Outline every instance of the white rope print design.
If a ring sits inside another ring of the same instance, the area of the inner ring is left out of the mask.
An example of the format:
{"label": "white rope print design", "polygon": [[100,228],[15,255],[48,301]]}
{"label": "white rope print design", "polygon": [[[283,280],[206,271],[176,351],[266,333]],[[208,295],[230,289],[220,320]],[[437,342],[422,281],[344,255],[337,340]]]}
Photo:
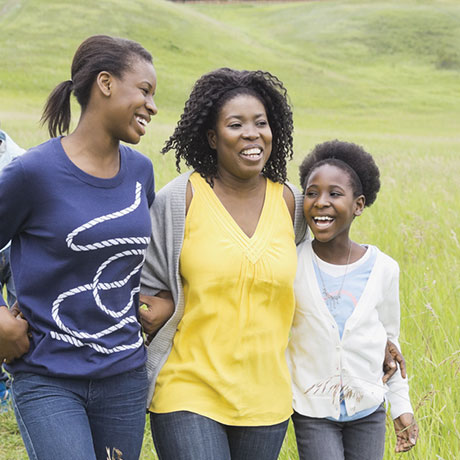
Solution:
{"label": "white rope print design", "polygon": [[67,236],[66,241],[69,248],[75,251],[87,251],[94,250],[110,246],[124,244],[148,244],[150,238],[143,237],[121,238],[112,239],[84,246],[81,246],[73,244],[73,239],[80,233],[108,220],[119,218],[132,212],[140,205],[141,197],[142,185],[137,182],[136,185],[135,200],[133,204],[122,210],[104,216],[98,217],[79,227],[73,231]]}
{"label": "white rope print design", "polygon": [[[78,286],[60,294],[53,303],[52,310],[52,316],[58,327],[63,333],[51,331],[51,338],[72,344],[76,347],[88,346],[103,354],[110,354],[131,349],[135,349],[142,345],[143,339],[139,331],[137,340],[134,344],[121,345],[110,348],[104,347],[92,341],[113,333],[128,324],[138,322],[137,318],[132,315],[125,317],[115,324],[94,334],[74,330],[66,326],[61,319],[59,312],[62,302],[68,298],[86,291],[91,291],[97,307],[107,315],[117,319],[123,317],[133,307],[133,298],[140,290],[139,285],[132,289],[129,300],[122,310],[117,312],[111,310],[103,304],[98,292],[119,288],[127,284],[131,278],[139,272],[145,259],[145,249],[128,249],[112,256],[99,266],[91,283]],[[74,238],[79,234],[101,223],[125,216],[137,209],[141,202],[142,185],[137,181],[135,192],[135,199],[132,205],[122,210],[93,219],[77,228],[67,235],[66,240],[67,246],[74,251],[91,251],[112,246],[133,244],[132,245],[148,244],[150,238],[144,237],[116,238],[85,245],[77,245],[73,243]],[[140,255],[142,260],[125,278],[108,283],[100,283],[100,278],[104,270],[113,262],[121,258]]]}

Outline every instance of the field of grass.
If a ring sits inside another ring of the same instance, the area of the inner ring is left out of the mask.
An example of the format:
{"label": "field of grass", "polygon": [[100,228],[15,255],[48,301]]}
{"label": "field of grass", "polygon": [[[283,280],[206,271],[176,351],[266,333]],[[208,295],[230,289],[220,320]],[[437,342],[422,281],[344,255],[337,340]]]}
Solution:
{"label": "field of grass", "polygon": [[[174,158],[157,153],[176,123],[193,82],[203,73],[220,66],[270,70],[285,82],[294,110],[296,155],[289,167],[290,180],[297,184],[297,168],[304,155],[318,142],[335,138],[361,143],[374,155],[382,173],[382,188],[377,200],[353,226],[354,240],[375,244],[398,261],[401,269],[402,347],[408,366],[412,401],[420,427],[420,439],[416,448],[401,459],[450,460],[460,459],[460,274],[460,204],[460,3],[455,0],[331,0],[285,3],[172,3],[160,0],[109,0],[72,2],[53,0],[0,0],[0,125],[24,148],[46,140],[48,134],[38,123],[46,96],[57,83],[70,77],[70,63],[77,45],[90,34],[105,33],[136,39],[153,53],[158,76],[157,104],[160,110],[139,147],[154,163],[158,187],[175,177]],[[15,460],[27,458],[12,415],[0,415],[0,459]],[[290,428],[280,459],[297,459],[294,437]],[[388,421],[386,459],[395,458],[392,423]],[[156,458],[147,428],[142,460]]]}

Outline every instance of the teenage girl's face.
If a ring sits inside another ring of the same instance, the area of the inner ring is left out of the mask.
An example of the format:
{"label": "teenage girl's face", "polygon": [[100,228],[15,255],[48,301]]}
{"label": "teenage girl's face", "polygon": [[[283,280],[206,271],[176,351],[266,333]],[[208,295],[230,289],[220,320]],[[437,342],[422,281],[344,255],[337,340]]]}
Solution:
{"label": "teenage girl's face", "polygon": [[307,182],[304,200],[304,214],[316,240],[325,243],[338,239],[348,240],[349,230],[354,218],[362,213],[364,206],[364,196],[354,197],[349,174],[345,170],[333,165],[325,164],[313,170]]}
{"label": "teenage girl's face", "polygon": [[124,73],[120,79],[113,78],[111,84],[110,104],[108,116],[111,124],[107,127],[111,130],[114,137],[127,143],[136,144],[140,141],[141,136],[145,134],[147,125],[151,119],[158,111],[154,101],[154,97],[156,88],[156,74],[153,65],[149,62],[139,58],[135,58],[130,68]]}
{"label": "teenage girl's face", "polygon": [[240,180],[245,180],[259,175],[270,156],[272,148],[272,134],[265,108],[262,102],[256,97],[245,94],[236,96],[225,103],[222,107],[218,115],[215,128],[208,132],[209,145],[217,151],[217,167],[219,176],[231,176]]}

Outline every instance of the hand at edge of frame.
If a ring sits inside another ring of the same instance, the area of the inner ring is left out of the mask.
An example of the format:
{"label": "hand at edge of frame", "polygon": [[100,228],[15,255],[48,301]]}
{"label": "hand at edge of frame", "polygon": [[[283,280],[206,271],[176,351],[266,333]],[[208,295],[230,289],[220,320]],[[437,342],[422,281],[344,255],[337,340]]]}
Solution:
{"label": "hand at edge of frame", "polygon": [[29,323],[19,314],[16,315],[9,311],[6,306],[0,306],[0,362],[10,363],[15,359],[19,358],[29,350],[30,343],[28,333]]}
{"label": "hand at edge of frame", "polygon": [[397,439],[395,450],[396,453],[407,452],[415,446],[418,439],[419,430],[418,425],[412,413],[403,413],[393,421],[394,425],[395,432]]}

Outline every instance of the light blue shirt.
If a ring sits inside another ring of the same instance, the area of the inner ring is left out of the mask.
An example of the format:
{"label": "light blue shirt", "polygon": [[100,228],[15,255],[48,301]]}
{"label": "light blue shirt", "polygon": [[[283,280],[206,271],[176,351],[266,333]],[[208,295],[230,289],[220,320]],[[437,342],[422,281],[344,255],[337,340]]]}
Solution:
{"label": "light blue shirt", "polygon": [[[365,254],[357,261],[348,265],[333,265],[321,260],[316,255],[314,266],[318,284],[323,295],[323,298],[331,314],[334,318],[338,327],[340,337],[342,337],[346,322],[353,312],[364,290],[375,262],[377,253],[373,247],[369,246]],[[342,422],[346,422],[359,419],[367,416],[373,413],[379,406],[373,407],[356,413],[352,416],[348,416],[344,400],[341,400],[340,415],[339,419],[328,417],[328,419]],[[340,297],[337,301],[328,297],[324,290],[331,295],[336,296],[340,293]]]}

